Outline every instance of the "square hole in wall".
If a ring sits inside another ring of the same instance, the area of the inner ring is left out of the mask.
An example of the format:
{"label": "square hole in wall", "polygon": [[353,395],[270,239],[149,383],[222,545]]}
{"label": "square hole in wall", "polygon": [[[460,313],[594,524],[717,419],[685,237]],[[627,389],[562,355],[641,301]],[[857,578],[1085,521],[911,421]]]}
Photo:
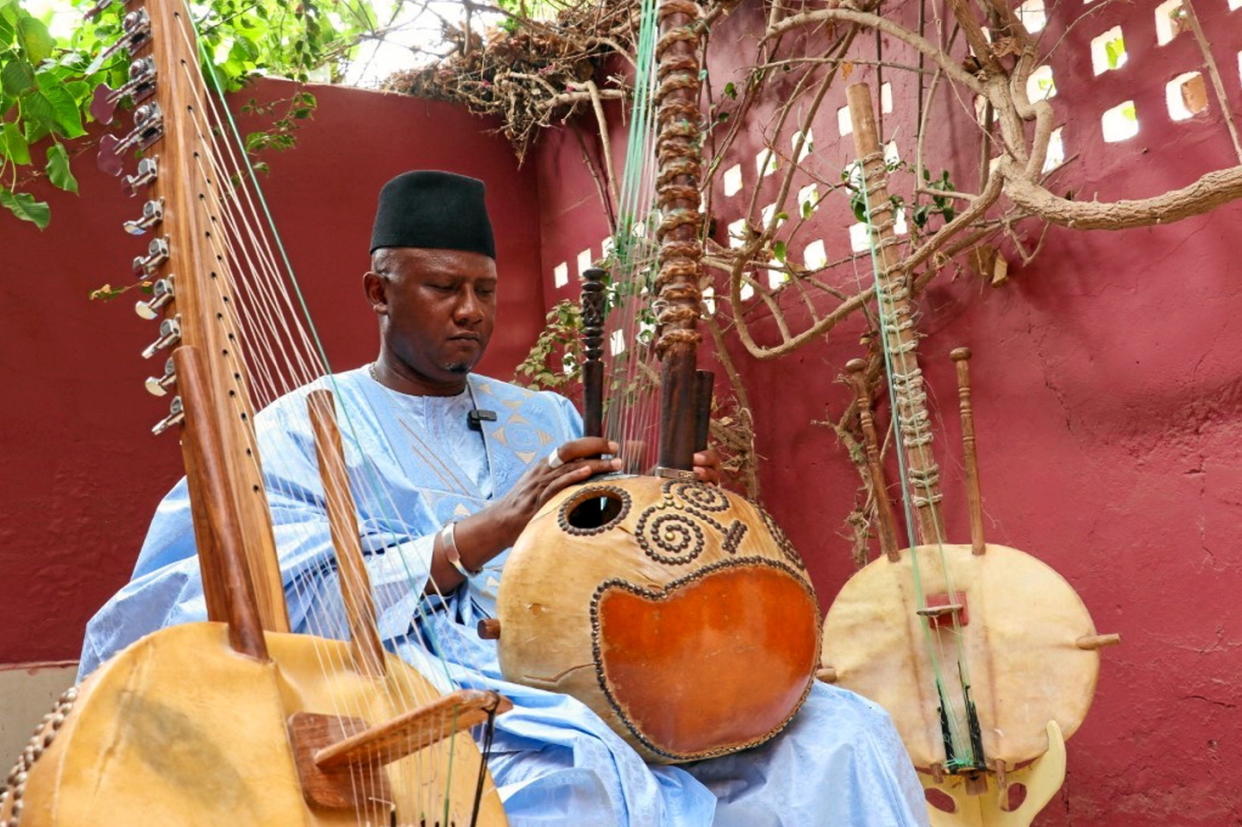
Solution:
{"label": "square hole in wall", "polygon": [[1228,7],[1230,11],[1236,10],[1242,7],[1242,0],[1228,0]]}
{"label": "square hole in wall", "polygon": [[702,301],[706,315],[710,316],[715,314],[716,308],[714,287],[709,285],[701,290]]}
{"label": "square hole in wall", "polygon": [[803,263],[805,268],[809,270],[817,270],[827,265],[827,255],[825,245],[823,239],[818,239],[811,242],[804,248],[803,255]]}
{"label": "square hole in wall", "polygon": [[1045,173],[1049,172],[1064,163],[1065,157],[1064,144],[1063,142],[1062,127],[1058,127],[1050,133],[1045,159],[1042,170]]}
{"label": "square hole in wall", "polygon": [[842,172],[842,180],[850,187],[856,189],[862,187],[862,168],[857,160],[848,163],[844,168]]}
{"label": "square hole in wall", "polygon": [[804,219],[809,219],[819,205],[819,198],[817,185],[813,183],[799,189],[797,196],[797,200],[799,207],[799,215]]}
{"label": "square hole in wall", "polygon": [[577,256],[577,262],[578,274],[581,277],[585,270],[589,269],[593,266],[593,261],[591,247],[579,252]]}
{"label": "square hole in wall", "polygon": [[[790,278],[789,274],[783,270],[777,269],[767,269],[767,280],[770,289],[775,290],[779,289],[789,282]],[[770,268],[778,268],[783,266],[781,262],[774,260],[768,263]]]}
{"label": "square hole in wall", "polygon": [[754,297],[755,293],[755,286],[747,279],[740,287],[739,292],[739,296],[742,301],[746,301]]}
{"label": "square hole in wall", "polygon": [[908,233],[908,226],[906,221],[904,208],[896,209],[894,224],[894,233],[898,235],[904,235]]}
{"label": "square hole in wall", "polygon": [[609,338],[610,348],[611,355],[617,355],[624,352],[626,345],[623,330],[613,330]]}
{"label": "square hole in wall", "polygon": [[839,135],[844,136],[852,133],[852,122],[848,106],[837,109],[837,116]]}
{"label": "square hole in wall", "polygon": [[776,203],[765,205],[761,210],[761,216],[762,226],[765,230],[771,226],[774,218],[776,222],[774,229],[784,223],[788,216],[783,212],[779,214],[776,213]]}
{"label": "square hole in wall", "polygon": [[1204,77],[1198,72],[1186,72],[1172,79],[1166,86],[1166,102],[1170,116],[1175,121],[1186,120],[1208,109],[1208,101]]}
{"label": "square hole in wall", "polygon": [[600,245],[602,258],[608,258],[615,248],[615,242],[613,236],[607,236],[602,239]]}
{"label": "square hole in wall", "polygon": [[733,196],[741,190],[743,183],[742,169],[740,164],[735,164],[724,171],[722,180],[723,192],[724,196]]}
{"label": "square hole in wall", "polygon": [[813,150],[813,132],[809,129],[805,134],[805,139],[802,143],[801,149],[799,151],[799,143],[803,138],[803,133],[800,131],[795,131],[791,137],[791,154],[796,155],[796,161],[800,162],[810,155]]}
{"label": "square hole in wall", "polygon": [[778,157],[771,149],[764,149],[757,154],[755,159],[757,175],[761,177],[767,176],[772,174],[778,169]]}
{"label": "square hole in wall", "polygon": [[900,163],[901,158],[895,141],[889,141],[884,146],[884,159],[887,166],[894,169]]}
{"label": "square hole in wall", "polygon": [[851,251],[856,252],[861,252],[869,249],[869,241],[870,233],[867,223],[859,222],[849,226],[849,234]]}
{"label": "square hole in wall", "polygon": [[[987,106],[988,103],[987,98],[981,95],[977,95],[974,99],[974,107],[976,122],[982,126],[987,127],[991,125],[995,120],[995,111],[991,112],[989,117]],[[989,121],[985,124],[985,118]]]}
{"label": "square hole in wall", "polygon": [[1131,100],[1122,103],[1104,112],[1101,121],[1104,140],[1108,142],[1118,142],[1126,140],[1136,135],[1139,130],[1139,124],[1135,103]]}
{"label": "square hole in wall", "polygon": [[1041,31],[1046,25],[1047,19],[1044,0],[1026,0],[1016,10],[1018,17],[1028,32],[1033,33]]}
{"label": "square hole in wall", "polygon": [[554,286],[558,288],[565,287],[569,281],[568,262],[563,262],[558,264],[554,267],[553,274]]}
{"label": "square hole in wall", "polygon": [[1155,12],[1155,22],[1157,45],[1163,45],[1169,43],[1179,34],[1190,29],[1187,17],[1188,13],[1183,4],[1183,0],[1167,0],[1156,7]]}
{"label": "square hole in wall", "polygon": [[1106,71],[1118,69],[1126,64],[1127,58],[1123,33],[1120,26],[1115,26],[1091,40],[1091,52],[1094,75],[1099,75]]}
{"label": "square hole in wall", "polygon": [[740,248],[745,245],[747,232],[746,223],[745,219],[739,219],[727,225],[728,239],[728,246],[731,248]]}
{"label": "square hole in wall", "polygon": [[1056,95],[1056,89],[1053,77],[1052,66],[1043,64],[1032,71],[1028,78],[1027,87],[1027,98],[1032,102],[1049,99]]}
{"label": "square hole in wall", "polygon": [[654,338],[656,329],[656,325],[654,321],[649,319],[640,318],[638,329],[636,336],[636,341],[645,344],[650,344]]}
{"label": "square hole in wall", "polygon": [[893,113],[893,100],[892,87],[891,83],[887,82],[881,84],[880,99],[881,97],[881,111],[885,114]]}

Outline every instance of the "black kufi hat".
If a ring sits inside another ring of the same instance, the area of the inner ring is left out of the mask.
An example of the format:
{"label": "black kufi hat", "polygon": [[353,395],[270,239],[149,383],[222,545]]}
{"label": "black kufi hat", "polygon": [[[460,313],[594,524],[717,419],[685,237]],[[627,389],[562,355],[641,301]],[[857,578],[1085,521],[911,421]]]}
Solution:
{"label": "black kufi hat", "polygon": [[380,191],[371,241],[371,251],[386,247],[409,247],[459,250],[480,253],[495,259],[495,249],[491,223],[484,203],[485,187],[482,181],[449,172],[424,170],[406,172],[388,181]]}

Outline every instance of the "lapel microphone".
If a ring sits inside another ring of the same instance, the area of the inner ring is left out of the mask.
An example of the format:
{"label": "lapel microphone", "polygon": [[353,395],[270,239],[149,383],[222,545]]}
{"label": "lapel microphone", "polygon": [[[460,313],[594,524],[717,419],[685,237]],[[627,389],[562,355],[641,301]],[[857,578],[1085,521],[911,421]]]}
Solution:
{"label": "lapel microphone", "polygon": [[468,412],[467,417],[468,427],[473,430],[482,432],[482,421],[494,422],[498,419],[495,411],[482,409],[475,409]]}

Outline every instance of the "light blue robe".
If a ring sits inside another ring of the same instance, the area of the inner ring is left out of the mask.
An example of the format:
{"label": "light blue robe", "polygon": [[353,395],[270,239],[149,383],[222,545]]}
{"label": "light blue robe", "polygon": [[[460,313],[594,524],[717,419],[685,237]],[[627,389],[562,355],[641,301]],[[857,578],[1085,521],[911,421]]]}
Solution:
{"label": "light blue robe", "polygon": [[[514,702],[515,709],[497,718],[490,768],[513,825],[738,825],[857,825],[871,827],[926,824],[926,807],[907,755],[885,711],[851,692],[817,683],[799,714],[782,734],[760,748],[681,766],[650,766],[584,705],[570,697],[507,682],[500,673],[495,642],[477,638],[476,621],[491,616],[507,550],[444,599],[423,597],[434,533],[446,522],[479,511],[561,443],[581,435],[581,419],[567,400],[471,374],[466,392],[456,397],[409,396],[386,389],[361,368],[320,381],[335,393],[366,561],[375,593],[381,639],[428,677],[499,691]],[[346,637],[314,446],[305,410],[305,388],[282,397],[258,415],[256,422],[292,628],[331,637]],[[160,503],[131,580],[88,623],[80,669],[83,677],[108,656],[158,627],[206,619],[184,480]],[[466,413],[475,407],[496,411],[498,420],[484,423],[482,434],[467,428]]]}

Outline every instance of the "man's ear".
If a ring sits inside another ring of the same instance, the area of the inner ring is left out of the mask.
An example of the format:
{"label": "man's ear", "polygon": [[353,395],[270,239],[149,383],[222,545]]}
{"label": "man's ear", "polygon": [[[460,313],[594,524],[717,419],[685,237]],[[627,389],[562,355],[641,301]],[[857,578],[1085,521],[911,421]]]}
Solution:
{"label": "man's ear", "polygon": [[388,308],[387,295],[388,282],[387,278],[373,271],[367,271],[363,277],[364,292],[374,312],[378,315],[386,314]]}

